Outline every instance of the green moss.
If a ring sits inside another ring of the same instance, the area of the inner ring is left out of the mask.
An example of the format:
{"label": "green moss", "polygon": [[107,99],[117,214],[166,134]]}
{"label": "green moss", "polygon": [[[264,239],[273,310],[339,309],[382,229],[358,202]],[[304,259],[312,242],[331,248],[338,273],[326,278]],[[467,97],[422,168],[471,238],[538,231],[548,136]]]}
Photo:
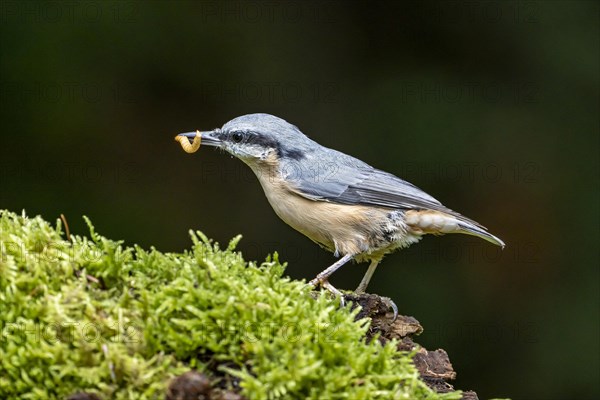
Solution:
{"label": "green moss", "polygon": [[60,221],[55,228],[39,217],[31,218],[0,210],[0,329],[0,398],[62,398],[80,390],[96,393],[103,399],[140,399],[163,398],[169,379],[192,368],[207,372],[208,376],[238,379],[244,395],[251,399],[305,398],[340,399],[441,399],[460,398],[459,392],[442,395],[434,393],[421,382],[409,354],[396,351],[394,342],[384,346],[375,341],[367,344],[363,335],[368,327],[368,320],[355,321],[356,312],[323,294],[314,300],[306,283],[283,277],[284,268],[275,255],[259,265],[246,261],[234,250],[241,237],[236,237],[222,250],[199,232],[191,232],[192,248],[180,255],[126,246],[98,235],[89,222],[91,238],[72,236],[69,242],[62,237]]}

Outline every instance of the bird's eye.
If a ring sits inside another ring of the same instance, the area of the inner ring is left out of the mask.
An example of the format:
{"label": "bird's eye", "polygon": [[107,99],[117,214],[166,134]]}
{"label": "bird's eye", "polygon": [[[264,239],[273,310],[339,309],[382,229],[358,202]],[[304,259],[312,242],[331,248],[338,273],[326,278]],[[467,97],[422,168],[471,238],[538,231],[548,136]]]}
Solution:
{"label": "bird's eye", "polygon": [[243,132],[234,132],[232,135],[232,139],[235,143],[239,143],[243,140],[245,135],[244,134]]}

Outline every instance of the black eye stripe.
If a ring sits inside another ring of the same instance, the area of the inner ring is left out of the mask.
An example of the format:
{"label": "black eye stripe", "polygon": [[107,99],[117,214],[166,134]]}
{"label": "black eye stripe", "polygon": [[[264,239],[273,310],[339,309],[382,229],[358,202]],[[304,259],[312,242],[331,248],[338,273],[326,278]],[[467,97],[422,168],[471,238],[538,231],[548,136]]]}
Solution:
{"label": "black eye stripe", "polygon": [[252,134],[251,139],[252,143],[266,148],[278,148],[279,144],[273,139],[267,136],[258,134]]}
{"label": "black eye stripe", "polygon": [[280,157],[284,157],[295,160],[301,159],[305,157],[301,151],[291,148],[284,147],[279,142],[269,135],[263,134],[253,131],[243,131],[240,130],[236,131],[232,131],[228,133],[228,140],[234,143],[238,144],[243,142],[244,143],[262,147],[266,149],[275,149]]}

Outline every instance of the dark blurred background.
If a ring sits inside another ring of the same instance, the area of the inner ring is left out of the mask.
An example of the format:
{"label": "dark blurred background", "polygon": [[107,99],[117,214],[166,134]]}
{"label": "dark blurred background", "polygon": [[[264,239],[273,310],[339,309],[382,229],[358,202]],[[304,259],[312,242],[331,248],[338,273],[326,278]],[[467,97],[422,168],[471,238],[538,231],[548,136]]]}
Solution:
{"label": "dark blurred background", "polygon": [[[599,340],[599,7],[597,2],[520,1],[378,2],[184,2],[41,2],[1,1],[1,181],[0,208],[42,215],[51,222],[64,212],[74,233],[87,234],[81,215],[90,216],[100,234],[132,244],[178,252],[190,247],[188,229],[198,229],[223,244],[238,233],[245,235],[240,247],[248,259],[263,260],[267,253],[278,251],[290,277],[307,280],[335,259],[276,218],[253,174],[240,162],[206,147],[189,156],[172,140],[175,133],[218,127],[236,116],[254,112],[273,113],[298,126],[312,138],[407,179],[450,206],[485,225],[508,243],[505,251],[468,236],[426,237],[420,244],[387,257],[375,275],[369,290],[393,298],[403,313],[417,317],[426,329],[419,342],[432,349],[446,348],[458,374],[456,388],[477,390],[481,398],[546,399],[600,399]],[[340,288],[355,288],[367,265],[346,266],[331,281]]]}

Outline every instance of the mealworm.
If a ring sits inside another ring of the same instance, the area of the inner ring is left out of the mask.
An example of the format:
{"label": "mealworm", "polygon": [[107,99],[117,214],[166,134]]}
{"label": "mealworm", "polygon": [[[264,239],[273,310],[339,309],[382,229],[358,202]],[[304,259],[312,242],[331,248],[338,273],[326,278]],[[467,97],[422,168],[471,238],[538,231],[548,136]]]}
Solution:
{"label": "mealworm", "polygon": [[198,131],[196,131],[196,135],[194,138],[192,143],[191,144],[187,137],[183,136],[179,136],[179,135],[175,137],[175,140],[180,143],[181,146],[186,153],[194,153],[200,148],[201,142],[201,133]]}

